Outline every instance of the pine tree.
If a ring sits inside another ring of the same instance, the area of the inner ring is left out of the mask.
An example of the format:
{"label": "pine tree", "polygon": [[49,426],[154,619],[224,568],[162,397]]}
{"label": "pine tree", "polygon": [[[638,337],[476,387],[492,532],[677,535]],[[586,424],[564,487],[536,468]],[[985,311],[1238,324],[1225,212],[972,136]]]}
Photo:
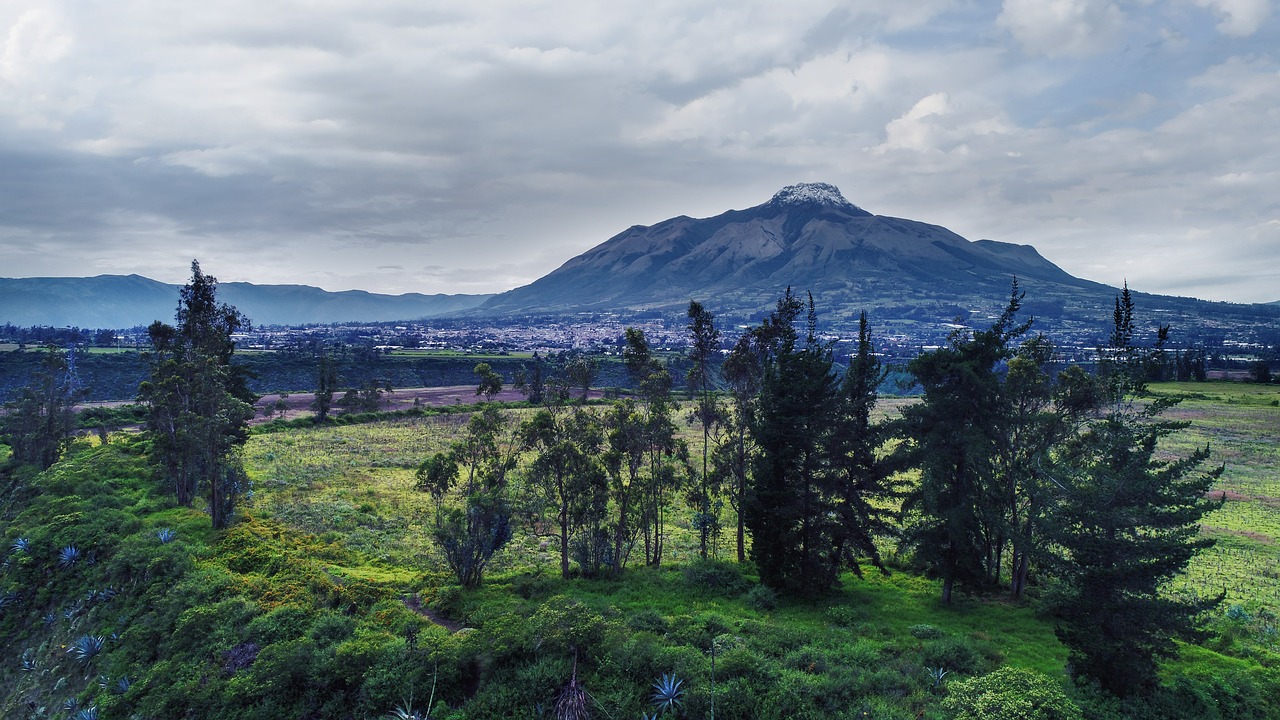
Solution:
{"label": "pine tree", "polygon": [[872,416],[878,397],[878,388],[887,375],[875,355],[866,314],[860,316],[858,349],[851,359],[840,386],[833,428],[829,436],[835,510],[838,521],[834,533],[833,562],[862,576],[858,558],[866,558],[882,572],[886,571],[875,542],[877,537],[895,535],[894,517],[884,500],[900,496],[889,462],[877,456],[887,438],[883,428],[873,423]]}
{"label": "pine tree", "polygon": [[992,327],[970,334],[957,330],[946,346],[916,357],[908,368],[924,388],[923,402],[904,409],[900,429],[905,442],[898,451],[898,461],[921,470],[920,484],[908,497],[902,508],[910,519],[904,533],[904,545],[914,550],[915,559],[929,575],[942,579],[942,600],[949,603],[956,585],[981,586],[993,581],[1003,522],[996,477],[997,421],[1005,407],[998,366],[1011,356],[1010,342],[1028,331],[1030,322],[1014,323],[1023,297],[1014,280],[1008,305]]}
{"label": "pine tree", "polygon": [[794,327],[805,305],[788,290],[771,316],[755,332],[769,353],[764,361],[760,395],[751,430],[758,450],[754,464],[753,483],[746,504],[746,524],[752,535],[752,555],[764,584],[792,593],[811,596],[834,585],[837,573],[831,558],[833,525],[826,442],[833,423],[837,386],[830,347],[816,337],[816,313],[810,297],[805,335],[802,339]]}
{"label": "pine tree", "polygon": [[1169,584],[1197,554],[1214,543],[1198,534],[1202,516],[1222,505],[1206,496],[1223,469],[1199,470],[1210,455],[1207,446],[1182,457],[1169,458],[1158,453],[1160,441],[1189,424],[1160,418],[1177,400],[1166,398],[1137,399],[1144,391],[1146,352],[1133,343],[1132,301],[1127,290],[1117,301],[1114,331],[1108,348],[1101,352],[1103,390],[1106,410],[1063,448],[1056,484],[1061,493],[1050,524],[1051,541],[1062,550],[1054,570],[1064,586],[1054,605],[1059,619],[1058,636],[1069,649],[1073,675],[1096,680],[1104,689],[1121,696],[1151,688],[1156,682],[1156,660],[1176,653],[1175,640],[1202,637],[1195,625],[1196,616],[1215,606],[1222,598],[1184,598],[1168,593]]}

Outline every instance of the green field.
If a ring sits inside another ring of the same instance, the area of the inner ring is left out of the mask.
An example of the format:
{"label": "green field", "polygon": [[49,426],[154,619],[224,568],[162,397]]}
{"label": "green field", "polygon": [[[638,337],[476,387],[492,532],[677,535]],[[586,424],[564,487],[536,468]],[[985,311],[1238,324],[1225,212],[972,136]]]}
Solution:
{"label": "green field", "polygon": [[[662,567],[646,568],[635,558],[621,579],[560,579],[555,543],[521,524],[476,591],[457,588],[429,534],[434,510],[430,497],[414,489],[414,472],[421,460],[457,439],[468,420],[466,414],[416,415],[353,425],[280,429],[251,436],[244,453],[254,490],[237,525],[215,534],[201,509],[179,508],[149,472],[138,436],[118,434],[107,447],[83,440],[50,471],[9,470],[0,504],[0,552],[8,552],[0,577],[0,646],[13,648],[0,668],[0,718],[75,718],[66,707],[95,707],[104,718],[377,718],[410,706],[435,718],[546,718],[575,670],[595,718],[635,718],[651,711],[652,685],[671,672],[684,682],[682,718],[721,718],[947,718],[948,687],[1004,667],[1031,669],[1065,690],[1090,718],[1256,718],[1280,712],[1279,574],[1280,502],[1280,410],[1275,389],[1226,384],[1165,385],[1154,392],[1187,396],[1169,415],[1192,422],[1165,449],[1180,454],[1208,441],[1226,470],[1219,485],[1229,501],[1203,523],[1219,545],[1196,560],[1188,577],[1170,591],[1227,592],[1227,602],[1205,621],[1209,634],[1164,666],[1165,688],[1147,699],[1117,702],[1065,682],[1066,651],[1035,598],[1012,603],[1000,591],[941,604],[938,584],[898,566],[887,576],[864,566],[865,578],[846,573],[837,591],[815,600],[781,600],[759,585],[749,566],[697,562],[697,537],[678,498],[670,510],[670,547]],[[95,561],[62,565],[57,558],[70,545],[92,554]],[[89,637],[104,637],[104,647],[87,661],[72,653]],[[879,416],[891,419],[912,399],[884,399]],[[699,456],[701,432],[683,424],[682,436]],[[728,532],[717,548],[721,558],[733,557]]]}
{"label": "green field", "polygon": [[1181,586],[1204,595],[1226,592],[1230,604],[1255,605],[1280,615],[1280,387],[1239,383],[1164,383],[1151,386],[1153,394],[1182,398],[1180,403],[1167,413],[1167,417],[1190,422],[1190,427],[1171,438],[1167,450],[1180,455],[1207,444],[1212,451],[1211,463],[1225,465],[1225,470],[1214,492],[1226,495],[1225,505],[1205,518],[1201,530],[1218,543],[1196,559]]}

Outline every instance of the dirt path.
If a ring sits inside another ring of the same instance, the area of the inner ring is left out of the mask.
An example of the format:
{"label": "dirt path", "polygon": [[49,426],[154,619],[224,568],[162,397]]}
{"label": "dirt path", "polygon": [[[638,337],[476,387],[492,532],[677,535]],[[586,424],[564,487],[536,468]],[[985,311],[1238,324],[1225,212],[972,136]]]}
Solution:
{"label": "dirt path", "polygon": [[464,625],[443,616],[428,607],[422,605],[419,599],[415,594],[402,599],[405,606],[414,612],[426,618],[435,624],[445,629],[452,634],[464,629]]}

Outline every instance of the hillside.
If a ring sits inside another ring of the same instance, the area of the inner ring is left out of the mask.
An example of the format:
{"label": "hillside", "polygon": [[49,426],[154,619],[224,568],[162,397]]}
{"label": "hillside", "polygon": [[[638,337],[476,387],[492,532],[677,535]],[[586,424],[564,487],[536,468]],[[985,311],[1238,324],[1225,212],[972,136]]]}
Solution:
{"label": "hillside", "polygon": [[[148,325],[158,318],[171,322],[181,286],[163,283],[136,275],[104,275],[86,278],[0,278],[0,321],[22,326],[42,325],[59,327],[122,328]],[[331,292],[302,285],[261,285],[239,282],[220,283],[220,299],[237,307],[257,325],[325,324],[350,321],[381,322],[435,317],[474,307],[488,299],[489,295],[383,295],[358,290]]]}
{"label": "hillside", "polygon": [[[707,718],[732,719],[953,718],[946,703],[977,677],[999,681],[1002,704],[1048,687],[1097,718],[1261,718],[1280,710],[1280,679],[1267,623],[1277,609],[1273,581],[1248,568],[1274,565],[1274,544],[1239,533],[1245,509],[1275,515],[1264,502],[1233,501],[1212,524],[1214,536],[1251,542],[1248,560],[1236,543],[1197,564],[1196,581],[1217,586],[1221,564],[1231,561],[1231,598],[1210,622],[1211,636],[1166,665],[1166,686],[1149,697],[1120,702],[1062,684],[1065,651],[1036,603],[1011,603],[1002,595],[969,597],[949,608],[937,602],[938,584],[896,564],[889,574],[844,575],[837,591],[813,601],[779,599],[760,587],[748,564],[697,561],[697,533],[674,523],[669,560],[660,568],[633,567],[620,580],[555,577],[545,539],[523,528],[476,591],[453,586],[429,533],[431,497],[413,489],[412,468],[459,436],[464,425],[453,418],[426,415],[361,425],[287,430],[252,438],[245,452],[256,495],[237,525],[222,533],[212,532],[204,512],[178,507],[144,462],[145,444],[121,435],[104,447],[82,442],[45,474],[7,468],[1,474],[0,644],[12,650],[0,670],[0,717],[68,717],[92,707],[97,717],[382,718],[399,709],[442,718],[549,717],[572,677],[585,690],[590,717],[631,718],[655,711],[650,697],[665,674],[681,680],[681,718]],[[1247,469],[1266,457],[1262,430],[1244,446],[1231,439],[1241,424],[1275,417],[1268,395],[1242,399],[1233,385],[1159,387],[1160,392],[1196,391],[1197,426]],[[1235,473],[1232,493],[1276,494],[1266,473]],[[77,548],[81,559],[62,563],[68,547]]]}

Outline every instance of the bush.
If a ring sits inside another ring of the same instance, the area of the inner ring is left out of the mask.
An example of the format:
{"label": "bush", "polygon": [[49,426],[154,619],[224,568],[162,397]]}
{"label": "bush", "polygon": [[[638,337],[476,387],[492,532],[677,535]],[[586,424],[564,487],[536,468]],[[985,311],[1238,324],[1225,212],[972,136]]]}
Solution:
{"label": "bush", "polygon": [[731,597],[739,595],[746,590],[749,584],[742,574],[737,564],[718,560],[702,560],[686,565],[683,570],[684,583],[692,588],[705,591],[709,593]]}
{"label": "bush", "polygon": [[767,586],[763,585],[757,585],[746,592],[743,598],[744,602],[750,607],[759,611],[770,611],[776,608],[778,601],[775,591]]}
{"label": "bush", "polygon": [[939,639],[944,636],[944,632],[932,625],[928,624],[917,624],[909,627],[908,630],[911,635],[919,639],[931,640],[932,639]]}
{"label": "bush", "polygon": [[942,668],[951,672],[969,675],[976,674],[985,669],[985,660],[979,650],[966,640],[959,638],[943,638],[927,642],[921,650],[921,664],[927,668]]}
{"label": "bush", "polygon": [[948,695],[943,704],[944,708],[953,714],[954,720],[1082,720],[1083,716],[1079,707],[1067,697],[1060,684],[1039,673],[1021,669],[1005,667],[987,675],[951,683],[948,687]]}

